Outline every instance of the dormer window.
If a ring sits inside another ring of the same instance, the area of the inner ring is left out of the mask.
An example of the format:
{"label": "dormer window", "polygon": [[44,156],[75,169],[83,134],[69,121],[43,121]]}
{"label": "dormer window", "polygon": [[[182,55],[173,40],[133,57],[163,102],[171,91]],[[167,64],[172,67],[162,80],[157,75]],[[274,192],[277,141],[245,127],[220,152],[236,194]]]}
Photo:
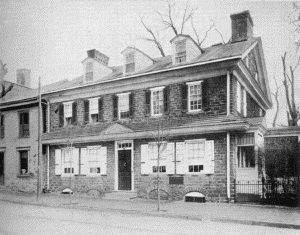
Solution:
{"label": "dormer window", "polygon": [[92,62],[88,62],[86,65],[86,81],[93,81],[93,64]]}
{"label": "dormer window", "polygon": [[186,62],[186,40],[182,40],[177,42],[176,41],[175,47],[176,53],[175,58],[175,62],[178,63]]}
{"label": "dormer window", "polygon": [[129,53],[131,54],[127,54],[125,57],[126,63],[125,67],[126,65],[126,73],[130,73],[135,71],[135,57],[134,53]]}

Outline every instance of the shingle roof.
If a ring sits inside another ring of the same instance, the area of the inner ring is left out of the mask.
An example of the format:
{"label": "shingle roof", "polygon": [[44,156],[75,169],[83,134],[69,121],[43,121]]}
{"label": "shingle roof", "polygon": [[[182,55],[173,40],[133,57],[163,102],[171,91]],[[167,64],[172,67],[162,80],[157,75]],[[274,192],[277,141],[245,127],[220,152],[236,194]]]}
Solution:
{"label": "shingle roof", "polygon": [[[153,72],[165,69],[175,68],[179,66],[197,63],[206,62],[238,56],[242,55],[246,52],[249,47],[259,40],[259,38],[252,38],[245,41],[215,45],[204,49],[204,53],[198,56],[193,60],[189,62],[177,64],[172,64],[172,57],[171,55],[154,59],[154,64],[147,67],[134,73],[131,73],[130,76],[149,72]],[[118,78],[125,77],[122,72],[123,71],[122,66],[113,66],[109,67],[114,71],[112,73],[98,80],[94,81],[96,83],[100,81],[107,81]],[[75,87],[81,85],[83,80],[83,76],[74,79],[67,83],[65,83],[60,86],[58,86],[56,90],[62,90],[60,89]]]}

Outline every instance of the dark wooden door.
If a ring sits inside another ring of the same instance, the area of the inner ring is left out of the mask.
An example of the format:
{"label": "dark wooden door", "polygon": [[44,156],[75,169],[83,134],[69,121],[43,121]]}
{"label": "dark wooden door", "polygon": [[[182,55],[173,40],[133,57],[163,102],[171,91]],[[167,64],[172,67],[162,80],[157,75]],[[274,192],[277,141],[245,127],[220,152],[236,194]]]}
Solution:
{"label": "dark wooden door", "polygon": [[0,185],[4,185],[4,152],[0,152]]}
{"label": "dark wooden door", "polygon": [[118,180],[119,190],[131,190],[131,150],[119,150],[118,153]]}

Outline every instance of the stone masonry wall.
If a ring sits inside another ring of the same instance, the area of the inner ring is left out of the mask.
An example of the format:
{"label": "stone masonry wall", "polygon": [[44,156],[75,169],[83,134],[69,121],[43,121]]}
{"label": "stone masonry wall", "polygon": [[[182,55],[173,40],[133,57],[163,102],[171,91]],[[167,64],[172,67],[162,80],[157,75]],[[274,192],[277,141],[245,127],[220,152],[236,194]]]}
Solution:
{"label": "stone masonry wall", "polygon": [[[205,115],[226,115],[226,76],[222,76],[224,77],[219,77],[208,79],[208,88],[209,86],[208,95],[209,109],[207,112],[203,112],[191,115],[182,112],[181,84],[173,84],[169,85],[170,94],[169,99],[169,105],[170,109],[169,116],[173,118],[181,117],[188,118],[196,118]],[[145,120],[145,90],[133,90],[134,98],[134,118],[129,120],[121,121],[124,122],[130,121],[136,122],[140,122]],[[109,123],[113,121],[113,111],[112,94],[108,94],[103,97],[104,118],[104,122],[109,122]],[[59,120],[58,103],[53,103],[50,107],[50,128],[51,132],[59,130]],[[77,119],[79,125],[84,125],[84,111],[83,100],[76,100],[77,104]],[[150,119],[154,119],[151,116]],[[166,117],[168,115],[163,115]]]}

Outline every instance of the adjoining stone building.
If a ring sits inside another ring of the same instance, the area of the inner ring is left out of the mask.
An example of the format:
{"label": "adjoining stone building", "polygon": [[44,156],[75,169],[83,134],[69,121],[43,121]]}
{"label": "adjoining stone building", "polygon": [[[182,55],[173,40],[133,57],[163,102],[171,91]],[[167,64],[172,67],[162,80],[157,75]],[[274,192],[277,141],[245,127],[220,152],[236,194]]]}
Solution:
{"label": "adjoining stone building", "polygon": [[[149,196],[155,189],[156,175],[160,173],[162,190],[173,198],[182,199],[187,192],[198,192],[204,195],[207,200],[230,199],[233,195],[232,180],[260,180],[264,172],[264,166],[258,163],[257,150],[264,145],[264,135],[266,130],[265,119],[266,110],[272,107],[261,39],[253,36],[253,24],[249,11],[231,15],[232,23],[232,40],[225,44],[215,45],[205,49],[203,53],[191,37],[187,35],[179,35],[171,40],[172,55],[156,59],[150,57],[137,48],[129,47],[122,51],[124,62],[122,66],[109,66],[109,57],[96,50],[87,51],[88,57],[82,61],[83,75],[75,79],[61,84],[43,93],[42,98],[48,102],[47,113],[47,132],[43,136],[43,145],[46,149],[44,160],[46,167],[45,187],[52,191],[61,191],[69,186],[73,191],[85,193],[91,190],[97,190],[116,193],[127,191],[132,195]],[[159,152],[157,140],[163,141]],[[161,157],[159,167],[157,163],[158,151]]]}

